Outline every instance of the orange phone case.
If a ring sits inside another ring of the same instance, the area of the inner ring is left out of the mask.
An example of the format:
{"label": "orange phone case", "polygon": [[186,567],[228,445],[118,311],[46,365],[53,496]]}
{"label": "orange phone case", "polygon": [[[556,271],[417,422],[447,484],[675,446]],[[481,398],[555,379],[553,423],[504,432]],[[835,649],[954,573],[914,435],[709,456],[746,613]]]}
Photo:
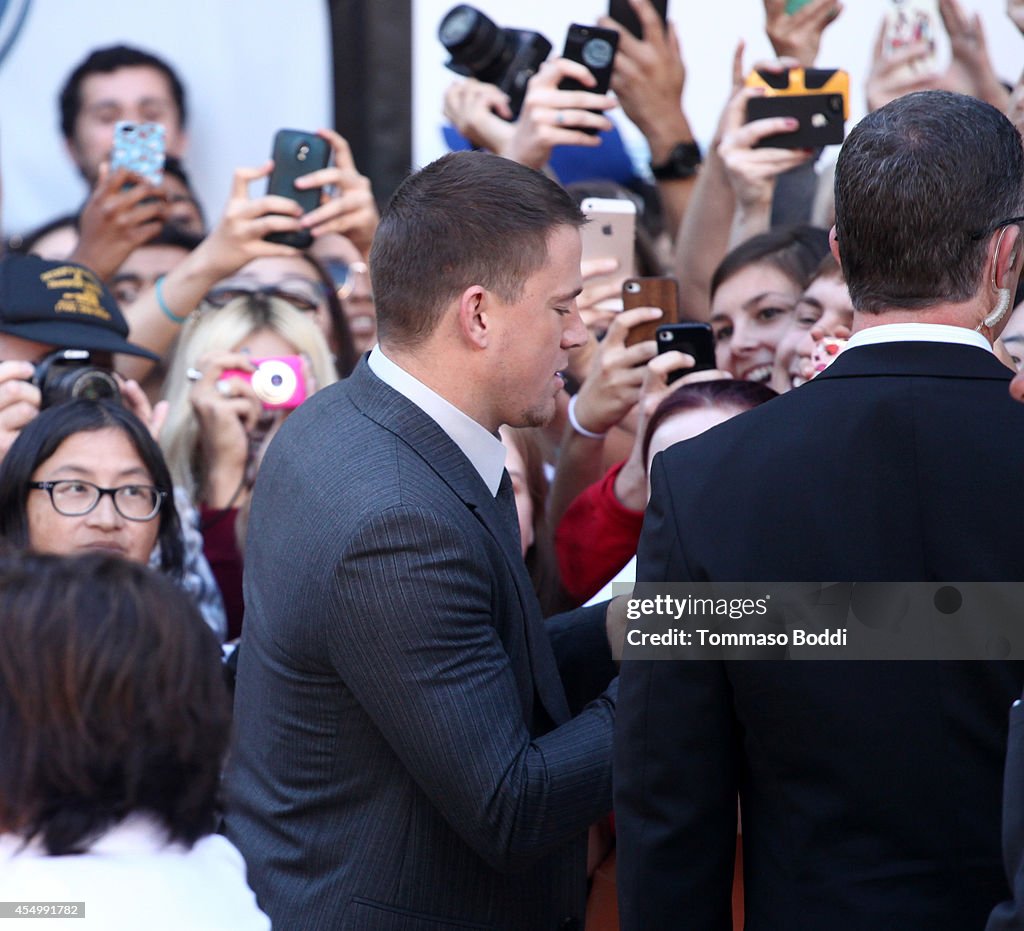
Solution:
{"label": "orange phone case", "polygon": [[752,98],[747,104],[746,121],[783,116],[797,119],[800,127],[792,132],[774,135],[759,142],[755,147],[815,148],[842,143],[845,133],[845,120],[849,118],[849,74],[841,70],[793,68],[786,72],[778,73],[754,71],[746,78],[746,86],[763,88],[765,96]]}

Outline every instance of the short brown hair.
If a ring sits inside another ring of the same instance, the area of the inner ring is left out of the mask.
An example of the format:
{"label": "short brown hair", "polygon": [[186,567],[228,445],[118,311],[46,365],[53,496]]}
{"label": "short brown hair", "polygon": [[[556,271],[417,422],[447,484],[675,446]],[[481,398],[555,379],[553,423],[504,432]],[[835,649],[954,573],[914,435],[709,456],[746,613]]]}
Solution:
{"label": "short brown hair", "polygon": [[384,211],[375,235],[369,261],[381,340],[405,347],[418,345],[433,332],[450,302],[474,283],[495,292],[504,301],[515,301],[527,279],[546,262],[549,234],[559,226],[580,227],[586,221],[568,193],[541,173],[501,157],[484,152],[461,152],[448,154],[408,177],[394,194]]}
{"label": "short brown hair", "polygon": [[947,301],[960,303],[976,295],[981,283],[990,237],[1001,221],[1024,213],[1024,153],[1019,132],[999,110],[973,97],[942,91],[924,91],[903,96],[868,115],[851,131],[838,156],[835,174],[836,229],[842,266],[854,308],[863,313],[879,313],[891,308],[922,309]]}
{"label": "short brown hair", "polygon": [[98,836],[133,812],[147,812],[166,828],[169,839],[189,845],[213,830],[220,769],[229,736],[230,705],[216,640],[187,595],[171,581],[149,568],[107,555],[75,557],[26,555],[0,557],[0,790],[0,831],[40,840],[50,856],[83,852]]}

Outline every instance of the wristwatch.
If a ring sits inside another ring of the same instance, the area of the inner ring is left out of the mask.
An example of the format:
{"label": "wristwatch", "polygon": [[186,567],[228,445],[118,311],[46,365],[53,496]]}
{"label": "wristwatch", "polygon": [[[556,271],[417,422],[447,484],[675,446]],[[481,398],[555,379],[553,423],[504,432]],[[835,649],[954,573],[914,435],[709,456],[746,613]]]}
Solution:
{"label": "wristwatch", "polygon": [[694,177],[702,161],[702,157],[699,145],[694,141],[677,143],[670,152],[665,162],[658,165],[651,163],[650,167],[655,180],[679,180]]}

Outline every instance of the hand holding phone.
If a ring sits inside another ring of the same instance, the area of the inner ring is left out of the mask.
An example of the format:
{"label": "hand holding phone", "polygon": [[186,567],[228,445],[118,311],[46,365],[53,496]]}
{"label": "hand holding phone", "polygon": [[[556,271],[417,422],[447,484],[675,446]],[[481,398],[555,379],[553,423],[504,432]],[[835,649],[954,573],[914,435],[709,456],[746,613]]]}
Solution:
{"label": "hand holding phone", "polygon": [[[330,148],[326,140],[314,133],[297,130],[282,129],[275,135],[272,155],[274,162],[273,170],[268,181],[267,194],[285,197],[298,203],[304,215],[319,206],[322,188],[299,189],[295,185],[295,180],[303,175],[326,168],[330,157]],[[267,241],[305,249],[312,243],[312,234],[307,230],[273,233],[264,237]]]}

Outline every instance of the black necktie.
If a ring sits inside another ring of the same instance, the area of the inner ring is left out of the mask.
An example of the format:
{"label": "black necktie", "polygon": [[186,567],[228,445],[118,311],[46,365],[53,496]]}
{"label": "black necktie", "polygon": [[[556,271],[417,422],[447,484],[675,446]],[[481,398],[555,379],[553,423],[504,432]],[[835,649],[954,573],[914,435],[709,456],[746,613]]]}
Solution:
{"label": "black necktie", "polygon": [[511,478],[506,468],[503,472],[495,500],[499,511],[513,537],[517,551],[521,547],[521,539],[518,515]]}

